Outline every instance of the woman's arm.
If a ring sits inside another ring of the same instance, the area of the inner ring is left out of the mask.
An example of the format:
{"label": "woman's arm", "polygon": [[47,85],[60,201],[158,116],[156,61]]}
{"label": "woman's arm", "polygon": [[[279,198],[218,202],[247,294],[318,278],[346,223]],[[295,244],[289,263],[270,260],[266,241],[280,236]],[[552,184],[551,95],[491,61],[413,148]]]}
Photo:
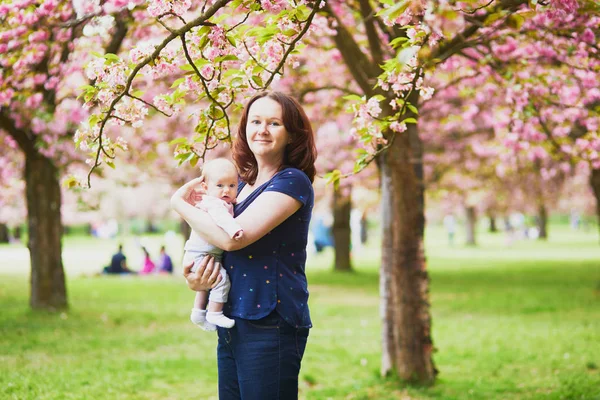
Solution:
{"label": "woman's arm", "polygon": [[245,234],[238,240],[230,238],[212,219],[207,213],[192,206],[185,199],[199,182],[193,183],[198,180],[193,180],[179,189],[171,199],[172,208],[187,222],[198,235],[213,245],[227,251],[239,250],[257,241],[292,215],[302,206],[301,202],[288,195],[278,192],[262,192],[236,220],[242,228]]}

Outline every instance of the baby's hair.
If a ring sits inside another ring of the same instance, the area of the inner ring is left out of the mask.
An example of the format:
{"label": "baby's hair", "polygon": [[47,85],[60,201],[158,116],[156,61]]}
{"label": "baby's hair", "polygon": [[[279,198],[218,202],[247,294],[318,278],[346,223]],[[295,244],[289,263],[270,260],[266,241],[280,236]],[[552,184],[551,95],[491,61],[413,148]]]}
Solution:
{"label": "baby's hair", "polygon": [[231,168],[237,173],[237,169],[231,161],[226,158],[215,158],[217,159],[210,160],[205,162],[202,168],[201,176],[207,179],[207,174],[210,175],[213,171],[218,170],[222,170],[226,168]]}

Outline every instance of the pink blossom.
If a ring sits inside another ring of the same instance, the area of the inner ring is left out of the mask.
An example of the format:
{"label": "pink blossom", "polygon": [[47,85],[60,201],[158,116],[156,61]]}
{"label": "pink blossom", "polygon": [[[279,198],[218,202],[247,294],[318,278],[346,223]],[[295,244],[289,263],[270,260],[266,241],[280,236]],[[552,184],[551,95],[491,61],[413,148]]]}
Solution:
{"label": "pink blossom", "polygon": [[56,41],[60,42],[64,42],[72,40],[71,39],[72,32],[71,29],[61,29],[57,31],[56,36]]}
{"label": "pink blossom", "polygon": [[41,103],[43,99],[43,95],[40,93],[35,93],[35,94],[26,99],[25,106],[31,109],[36,109]]}
{"label": "pink blossom", "polygon": [[50,35],[48,31],[45,31],[41,30],[39,31],[35,31],[29,35],[28,39],[30,43],[39,42],[40,42],[44,41],[48,39]]}
{"label": "pink blossom", "polygon": [[213,26],[211,30],[208,35],[209,40],[212,42],[213,46],[221,48],[226,46],[228,43],[223,27],[217,26]]}
{"label": "pink blossom", "polygon": [[208,47],[204,52],[205,58],[211,61],[212,61],[221,55],[221,51],[220,49],[213,46],[208,46]]}
{"label": "pink blossom", "polygon": [[13,89],[9,88],[2,91],[0,91],[0,106],[5,106],[9,105],[11,100],[15,93]]}
{"label": "pink blossom", "polygon": [[588,140],[580,138],[579,138],[575,141],[575,145],[582,151],[583,151],[589,148],[590,144],[590,143]]}
{"label": "pink blossom", "polygon": [[166,13],[170,11],[171,9],[171,5],[169,0],[148,0],[149,5],[147,9],[149,14],[154,17],[156,17]]}
{"label": "pink blossom", "polygon": [[542,160],[546,159],[548,155],[546,151],[543,147],[540,146],[536,146],[531,148],[529,153],[527,155],[529,159],[533,161],[537,159]]}
{"label": "pink blossom", "polygon": [[285,5],[287,5],[285,0],[261,0],[260,2],[263,9],[267,11],[272,13],[277,14],[287,6]]}
{"label": "pink blossom", "polygon": [[2,18],[6,16],[10,10],[10,6],[6,4],[0,4],[0,17],[2,17]]}
{"label": "pink blossom", "polygon": [[146,43],[142,43],[130,50],[129,57],[132,63],[138,63],[145,58],[153,53],[156,47],[152,44],[147,42]]}
{"label": "pink blossom", "polygon": [[215,70],[213,65],[211,64],[205,64],[200,70],[201,73],[203,77],[208,78],[210,78],[214,72]]}
{"label": "pink blossom", "polygon": [[428,100],[432,98],[435,89],[431,87],[421,87],[420,92],[420,93],[422,100]]}
{"label": "pink blossom", "polygon": [[56,9],[58,5],[58,0],[45,0],[38,9],[46,15],[48,15]]}
{"label": "pink blossom", "polygon": [[370,116],[375,117],[379,116],[381,112],[382,111],[378,100],[374,98],[370,98],[366,104],[365,106],[366,110]]}
{"label": "pink blossom", "polygon": [[407,130],[407,126],[406,123],[403,122],[401,123],[397,121],[395,121],[390,124],[390,129],[395,132],[400,133],[404,132]]}
{"label": "pink blossom", "polygon": [[190,8],[192,4],[192,0],[172,0],[172,6],[171,4],[172,10],[173,12],[178,15],[182,15]]}
{"label": "pink blossom", "polygon": [[577,0],[552,0],[551,3],[553,7],[568,14],[572,14],[576,12],[579,7]]}
{"label": "pink blossom", "polygon": [[57,87],[59,80],[57,77],[52,77],[47,81],[45,82],[44,87],[47,90],[53,90]]}
{"label": "pink blossom", "polygon": [[172,107],[167,101],[164,96],[155,96],[153,100],[153,104],[161,111],[165,113],[170,114],[172,111]]}
{"label": "pink blossom", "polygon": [[110,0],[105,3],[103,7],[105,12],[108,13],[112,13],[124,8],[128,6],[129,2],[129,0]]}
{"label": "pink blossom", "polygon": [[33,81],[35,85],[39,85],[46,81],[47,80],[47,76],[44,74],[37,74],[33,77]]}

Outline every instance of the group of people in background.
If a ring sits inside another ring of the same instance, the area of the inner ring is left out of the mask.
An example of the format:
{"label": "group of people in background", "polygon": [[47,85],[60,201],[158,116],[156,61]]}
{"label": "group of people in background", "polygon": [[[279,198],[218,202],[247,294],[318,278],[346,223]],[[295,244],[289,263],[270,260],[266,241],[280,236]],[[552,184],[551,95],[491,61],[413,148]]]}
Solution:
{"label": "group of people in background", "polygon": [[144,259],[142,267],[139,271],[133,270],[127,265],[127,259],[123,252],[123,248],[122,244],[119,244],[118,251],[112,256],[110,264],[103,269],[103,274],[137,274],[144,275],[157,273],[158,274],[171,274],[173,271],[173,264],[170,256],[166,252],[165,246],[161,246],[159,257],[155,264],[145,246],[141,248],[144,253]]}

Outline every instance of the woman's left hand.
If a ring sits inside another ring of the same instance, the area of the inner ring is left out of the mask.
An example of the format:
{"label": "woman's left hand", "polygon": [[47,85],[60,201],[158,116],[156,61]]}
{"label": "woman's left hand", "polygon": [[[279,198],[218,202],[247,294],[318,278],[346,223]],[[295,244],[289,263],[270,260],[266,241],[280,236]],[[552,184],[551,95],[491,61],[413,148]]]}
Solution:
{"label": "woman's left hand", "polygon": [[221,281],[222,277],[220,272],[221,266],[221,262],[215,261],[214,257],[208,255],[198,264],[196,272],[191,272],[191,268],[193,267],[193,263],[187,266],[184,265],[183,274],[189,288],[195,291],[206,291],[212,289]]}

